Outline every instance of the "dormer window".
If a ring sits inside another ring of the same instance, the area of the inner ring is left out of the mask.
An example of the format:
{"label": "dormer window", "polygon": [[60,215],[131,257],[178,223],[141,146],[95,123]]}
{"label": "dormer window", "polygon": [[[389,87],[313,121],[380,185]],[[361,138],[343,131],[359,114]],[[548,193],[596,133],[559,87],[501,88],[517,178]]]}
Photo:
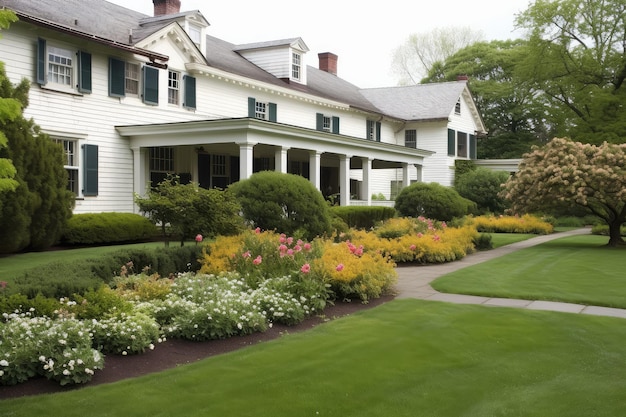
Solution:
{"label": "dormer window", "polygon": [[292,55],[292,78],[295,80],[299,80],[301,79],[301,75],[302,55],[299,53],[293,52]]}
{"label": "dormer window", "polygon": [[461,101],[459,97],[455,105],[455,114],[460,115],[461,113]]}
{"label": "dormer window", "polygon": [[201,44],[201,30],[198,26],[192,25],[190,23],[188,33],[191,40],[200,48]]}

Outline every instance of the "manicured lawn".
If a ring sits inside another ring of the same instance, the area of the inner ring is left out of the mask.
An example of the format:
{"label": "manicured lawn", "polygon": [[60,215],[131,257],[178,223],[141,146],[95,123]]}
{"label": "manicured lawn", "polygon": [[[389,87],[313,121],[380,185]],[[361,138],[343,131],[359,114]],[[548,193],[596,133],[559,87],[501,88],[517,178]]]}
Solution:
{"label": "manicured lawn", "polygon": [[165,372],[131,380],[58,394],[1,401],[0,416],[116,416],[120,415],[181,416],[438,416],[518,416],[522,417],[579,416],[626,416],[626,383],[621,365],[626,354],[626,327],[622,319],[547,312],[452,304],[414,300],[397,300],[376,308],[328,323],[307,331]]}
{"label": "manicured lawn", "polygon": [[494,249],[503,246],[517,242],[526,240],[538,236],[534,234],[509,233],[491,233],[493,247]]}
{"label": "manicured lawn", "polygon": [[569,302],[613,307],[626,308],[626,247],[610,248],[605,246],[608,240],[606,236],[585,235],[558,239],[541,245],[521,250],[502,257],[451,273],[434,281],[431,285],[437,290],[443,292],[479,295],[496,297],[562,301]]}
{"label": "manicured lawn", "polygon": [[[9,255],[0,256],[0,281],[6,281],[10,283],[15,276],[19,276],[24,270],[41,266],[53,262],[63,261],[68,262],[96,257],[109,252],[114,252],[126,249],[134,249],[164,247],[164,242],[149,242],[133,244],[95,247],[38,252]],[[170,242],[170,245],[179,245],[179,242]]]}

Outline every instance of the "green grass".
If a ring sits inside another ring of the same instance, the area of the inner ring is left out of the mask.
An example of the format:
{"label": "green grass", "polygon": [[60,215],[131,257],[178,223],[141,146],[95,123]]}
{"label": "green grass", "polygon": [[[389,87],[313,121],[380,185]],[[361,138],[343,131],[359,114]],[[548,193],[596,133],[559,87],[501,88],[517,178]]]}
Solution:
{"label": "green grass", "polygon": [[284,416],[437,416],[581,417],[626,415],[626,404],[623,400],[626,384],[621,365],[626,354],[626,329],[623,319],[411,300],[397,300],[372,309],[319,326],[314,329],[164,372],[140,378],[58,394],[0,401],[0,416],[229,416],[279,417]]}
{"label": "green grass", "polygon": [[538,236],[534,234],[509,233],[491,233],[493,247],[494,249],[503,246],[513,243],[526,240]]}
{"label": "green grass", "polygon": [[607,237],[601,236],[586,235],[563,238],[548,242],[445,275],[431,283],[432,287],[441,292],[457,293],[497,297],[560,301],[612,307],[626,308],[626,247],[612,248],[606,246]]}
{"label": "green grass", "polygon": [[[20,275],[27,269],[43,266],[49,263],[61,261],[69,262],[91,258],[96,258],[100,255],[126,249],[137,249],[163,247],[164,242],[147,242],[145,243],[92,247],[76,249],[68,249],[51,251],[37,252],[0,256],[0,280],[11,283],[13,278]],[[178,245],[178,242],[170,242],[170,245]],[[196,244],[194,242],[185,244]]]}

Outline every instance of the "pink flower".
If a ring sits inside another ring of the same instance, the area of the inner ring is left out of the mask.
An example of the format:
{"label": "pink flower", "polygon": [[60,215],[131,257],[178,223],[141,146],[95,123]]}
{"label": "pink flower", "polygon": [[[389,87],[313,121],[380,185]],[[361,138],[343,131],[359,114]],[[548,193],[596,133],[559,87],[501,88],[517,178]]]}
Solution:
{"label": "pink flower", "polygon": [[297,242],[296,242],[298,246],[302,246],[304,242],[300,239],[299,238]]}
{"label": "pink flower", "polygon": [[412,244],[414,245],[410,245],[410,249],[411,251],[415,251],[416,249],[416,245]]}
{"label": "pink flower", "polygon": [[242,257],[244,258],[248,258],[252,255],[251,254],[249,250],[247,251],[243,253],[242,252]]}
{"label": "pink flower", "polygon": [[203,238],[204,237],[200,234],[197,234],[195,238],[195,241],[198,242],[202,242]]}
{"label": "pink flower", "polygon": [[304,250],[306,251],[310,251],[311,249],[311,244],[309,243],[305,243],[304,246]]}
{"label": "pink flower", "polygon": [[5,289],[7,287],[8,283],[9,282],[4,281],[0,281],[0,289]]}
{"label": "pink flower", "polygon": [[287,252],[288,255],[293,256],[294,252],[294,250],[292,249],[288,249]]}
{"label": "pink flower", "polygon": [[440,239],[441,238],[437,235],[434,235],[433,238],[434,241],[439,241]]}
{"label": "pink flower", "polygon": [[283,253],[287,251],[288,249],[288,247],[286,245],[282,244],[280,244],[278,250],[279,248],[279,252]]}
{"label": "pink flower", "polygon": [[300,270],[301,272],[305,273],[305,274],[310,272],[310,265],[307,263],[303,265]]}
{"label": "pink flower", "polygon": [[296,252],[300,252],[302,249],[300,245],[298,244],[295,246],[294,246],[293,250]]}
{"label": "pink flower", "polygon": [[279,242],[282,243],[286,243],[287,241],[286,235],[285,234],[281,234],[279,238]]}
{"label": "pink flower", "polygon": [[259,228],[258,226],[255,230],[256,235],[257,234],[260,234],[261,232],[260,226]]}
{"label": "pink flower", "polygon": [[344,269],[344,265],[340,263],[340,264],[337,265],[335,269],[337,269],[335,270],[339,272],[342,271]]}
{"label": "pink flower", "polygon": [[441,227],[445,229],[447,226],[446,222],[445,221],[441,223]]}
{"label": "pink flower", "polygon": [[258,255],[253,261],[254,266],[255,265],[258,265],[262,263],[262,259],[261,255]]}
{"label": "pink flower", "polygon": [[417,237],[420,238],[424,235],[420,232],[420,233],[417,234]]}
{"label": "pink flower", "polygon": [[293,237],[289,237],[288,239],[287,237],[287,243],[288,245],[292,245],[293,241]]}

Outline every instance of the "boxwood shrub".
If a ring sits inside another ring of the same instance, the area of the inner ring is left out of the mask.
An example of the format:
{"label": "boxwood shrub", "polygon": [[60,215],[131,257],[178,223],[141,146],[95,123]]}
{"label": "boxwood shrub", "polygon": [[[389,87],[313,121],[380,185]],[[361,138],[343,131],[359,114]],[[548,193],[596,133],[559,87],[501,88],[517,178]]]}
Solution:
{"label": "boxwood shrub", "polygon": [[75,214],[69,220],[62,237],[62,243],[72,245],[112,244],[116,243],[142,241],[151,239],[157,235],[158,231],[152,222],[148,219],[138,214],[126,213],[107,212],[105,213],[97,213]]}
{"label": "boxwood shrub", "polygon": [[396,215],[396,211],[393,207],[371,206],[334,206],[330,208],[332,215],[340,217],[349,227],[360,229],[370,229],[380,222],[392,218]]}

